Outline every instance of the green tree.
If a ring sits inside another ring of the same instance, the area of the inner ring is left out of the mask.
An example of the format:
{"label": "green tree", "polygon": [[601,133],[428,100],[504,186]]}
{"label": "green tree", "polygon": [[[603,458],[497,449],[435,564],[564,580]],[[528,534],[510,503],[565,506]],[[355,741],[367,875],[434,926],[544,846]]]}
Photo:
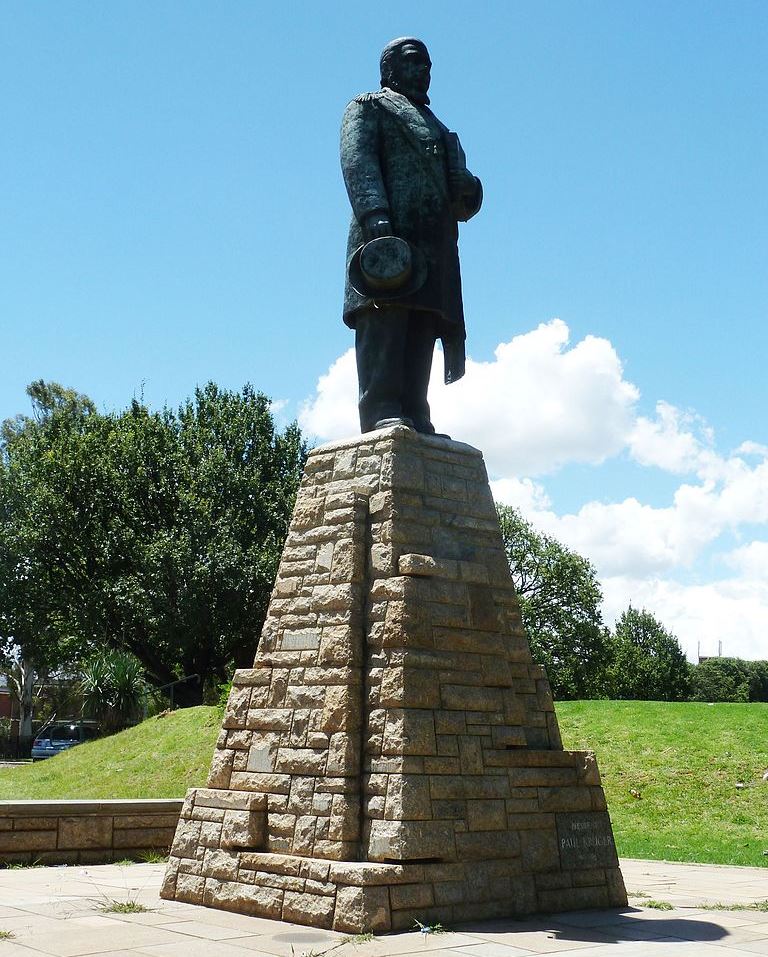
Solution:
{"label": "green tree", "polygon": [[691,700],[714,702],[745,702],[766,700],[766,690],[768,686],[768,669],[766,662],[754,662],[732,657],[717,657],[704,660],[691,669]]}
{"label": "green tree", "polygon": [[621,699],[658,700],[678,701],[687,699],[690,691],[690,666],[676,637],[663,626],[649,611],[635,609],[630,605],[617,620],[612,637],[611,674],[611,697]]}
{"label": "green tree", "polygon": [[199,703],[205,679],[223,680],[231,667],[252,662],[306,454],[297,426],[276,431],[267,398],[248,386],[239,392],[223,391],[210,382],[179,409],[152,412],[136,400],[123,413],[101,414],[83,406],[77,414],[61,404],[46,416],[8,423],[0,495],[0,567],[14,568],[18,596],[0,593],[0,635],[19,644],[21,633],[36,643],[42,657],[72,658],[95,648],[122,648],[138,656],[153,684],[162,685],[184,675],[199,674],[200,682],[176,689],[179,703]]}
{"label": "green tree", "polygon": [[551,537],[539,532],[513,508],[498,504],[497,511],[511,574],[520,601],[522,618],[535,660],[545,667],[555,696],[560,699],[605,697],[608,689],[606,674],[609,654],[609,644],[600,613],[601,593],[594,568],[589,561]]}
{"label": "green tree", "polygon": [[16,690],[20,715],[19,741],[22,754],[31,746],[35,686],[51,670],[76,653],[78,647],[61,628],[62,614],[56,608],[57,576],[55,567],[46,561],[41,517],[51,510],[42,488],[36,486],[33,477],[35,463],[50,453],[50,435],[60,436],[78,431],[95,411],[92,401],[86,396],[58,385],[37,380],[26,388],[32,405],[33,417],[19,416],[4,422],[0,428],[0,666]]}

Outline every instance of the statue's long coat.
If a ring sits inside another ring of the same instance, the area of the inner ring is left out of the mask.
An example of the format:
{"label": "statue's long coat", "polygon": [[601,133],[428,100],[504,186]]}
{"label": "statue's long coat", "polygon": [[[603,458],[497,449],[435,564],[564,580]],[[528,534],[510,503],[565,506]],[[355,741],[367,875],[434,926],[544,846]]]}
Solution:
{"label": "statue's long coat", "polygon": [[[458,250],[458,220],[466,221],[479,210],[482,200],[480,180],[476,180],[475,195],[467,198],[451,197],[448,182],[448,131],[427,107],[413,105],[406,97],[387,88],[375,93],[363,94],[348,104],[343,118],[341,136],[341,165],[353,212],[348,239],[347,262],[364,241],[361,224],[367,214],[378,210],[387,212],[395,235],[416,246],[427,259],[428,272],[425,284],[413,294],[393,301],[398,307],[427,310],[439,315],[438,334],[443,341],[447,381],[454,381],[463,374],[465,332]],[[372,306],[372,301],[354,290],[347,279],[344,303],[344,322],[354,328],[357,313]]]}

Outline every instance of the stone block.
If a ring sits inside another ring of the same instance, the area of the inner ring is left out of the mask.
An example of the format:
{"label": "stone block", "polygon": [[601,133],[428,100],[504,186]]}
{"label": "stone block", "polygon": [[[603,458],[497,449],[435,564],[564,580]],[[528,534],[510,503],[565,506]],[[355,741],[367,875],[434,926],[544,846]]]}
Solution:
{"label": "stone block", "polygon": [[595,909],[602,909],[610,906],[610,897],[607,886],[593,886],[592,887],[568,888],[557,890],[539,890],[537,896],[539,909],[546,911],[555,910],[559,911]]}
{"label": "stone block", "polygon": [[[45,817],[20,815],[14,818],[0,819],[0,831],[13,829],[26,831],[35,830],[56,830],[58,823],[58,818],[49,816]],[[171,823],[175,825],[175,818],[172,817]]]}
{"label": "stone block", "polygon": [[271,676],[271,669],[263,667],[248,669],[237,669],[234,673],[232,681],[233,686],[244,687],[251,687],[269,685]]}
{"label": "stone block", "polygon": [[229,696],[224,716],[223,727],[229,729],[245,728],[245,723],[250,703],[251,691],[251,686],[237,686],[233,684]]}
{"label": "stone block", "polygon": [[352,688],[345,685],[336,685],[327,688],[324,699],[320,729],[325,732],[330,733],[344,730],[351,731],[359,729],[361,720],[361,693],[358,687]]}
{"label": "stone block", "polygon": [[342,886],[337,891],[332,925],[334,930],[353,934],[368,933],[387,933],[391,928],[391,913],[389,899],[389,891],[387,887],[370,886],[366,887]]}
{"label": "stone block", "polygon": [[230,881],[221,881],[208,878],[205,883],[204,901],[206,905],[250,915],[276,919],[281,917],[284,892],[278,889],[255,885],[246,885]]}
{"label": "stone block", "polygon": [[235,788],[228,790],[205,789],[199,788],[194,790],[194,797],[195,807],[202,807],[239,810],[256,810],[265,808],[265,796],[258,794],[252,794],[245,790],[239,790]]}
{"label": "stone block", "polygon": [[326,771],[327,775],[334,775],[351,777],[359,775],[360,767],[360,750],[357,736],[348,734],[344,732],[337,732],[331,736],[331,740],[328,749]]}
{"label": "stone block", "polygon": [[172,846],[171,853],[178,858],[193,858],[199,843],[201,827],[201,822],[193,820],[180,820],[176,830]]}
{"label": "stone block", "polygon": [[480,832],[455,833],[455,841],[459,860],[465,861],[490,860],[497,858],[514,858],[520,854],[520,836],[514,832],[482,831]]}
{"label": "stone block", "polygon": [[467,813],[466,818],[469,831],[496,831],[505,830],[507,823],[507,814],[504,800],[495,799],[481,800],[474,799],[466,802]]}
{"label": "stone block", "polygon": [[545,787],[539,787],[539,802],[541,810],[554,812],[563,811],[588,811],[592,809],[591,791],[590,787],[571,785],[573,786]]}
{"label": "stone block", "polygon": [[368,858],[372,861],[422,861],[426,859],[445,860],[456,860],[456,848],[453,823],[441,821],[391,821],[373,820],[370,826],[370,834],[368,842]]}
{"label": "stone block", "polygon": [[10,854],[23,851],[50,850],[56,846],[56,831],[50,831],[34,830],[32,831],[6,831],[0,832],[0,852],[5,860],[11,860]]}
{"label": "stone block", "polygon": [[433,818],[429,779],[426,775],[403,774],[389,775],[384,812],[384,819],[389,820],[399,821],[414,820],[429,820]]}
{"label": "stone block", "polygon": [[212,848],[207,848],[203,860],[203,869],[207,878],[214,878],[218,880],[232,880],[236,878],[238,866],[238,860],[236,854],[227,850]]}
{"label": "stone block", "polygon": [[557,833],[554,828],[537,828],[520,831],[519,836],[524,870],[528,872],[551,871],[559,869],[560,861]]}
{"label": "stone block", "polygon": [[308,924],[315,927],[330,928],[332,924],[335,906],[335,896],[321,896],[311,893],[299,893],[285,890],[283,901],[282,920],[302,924]]}
{"label": "stone block", "polygon": [[440,688],[434,673],[426,670],[410,668],[407,658],[402,666],[391,665],[383,670],[379,694],[379,702],[382,706],[400,708],[434,709],[440,707]]}
{"label": "stone block", "polygon": [[242,772],[233,771],[231,778],[231,789],[240,793],[250,791],[264,793],[288,794],[290,789],[291,774],[277,774]]}
{"label": "stone block", "polygon": [[207,782],[208,787],[215,788],[225,788],[229,787],[233,764],[234,756],[234,751],[229,749],[225,750],[217,748],[214,752],[208,777]]}
{"label": "stone block", "polygon": [[62,850],[73,849],[112,848],[113,832],[113,824],[111,816],[83,815],[81,816],[63,817],[59,818],[58,849]]}
{"label": "stone block", "polygon": [[501,691],[497,688],[480,687],[472,685],[460,685],[446,684],[441,686],[442,708],[450,710],[493,712],[498,713],[503,711],[503,700]]}
{"label": "stone block", "polygon": [[246,811],[226,810],[221,832],[221,846],[226,849],[241,848],[258,848],[263,846],[266,840],[266,813],[262,811]]}
{"label": "stone block", "polygon": [[433,906],[435,902],[432,885],[428,883],[395,885],[390,888],[390,902],[392,910],[408,908],[421,908]]}
{"label": "stone block", "polygon": [[428,555],[409,553],[400,556],[398,563],[398,571],[399,575],[410,576],[431,577],[439,573],[439,566],[435,559]]}
{"label": "stone block", "polygon": [[556,815],[558,836],[562,866],[566,869],[603,867],[614,868],[618,866],[618,860],[610,820],[606,812],[595,813],[562,813]]}
{"label": "stone block", "polygon": [[192,875],[179,873],[175,881],[175,899],[185,902],[194,904],[198,904],[202,903],[205,889],[205,878]]}
{"label": "stone block", "polygon": [[434,719],[431,710],[403,709],[392,708],[387,710],[384,732],[382,751],[382,755],[436,755],[437,750],[434,727]]}

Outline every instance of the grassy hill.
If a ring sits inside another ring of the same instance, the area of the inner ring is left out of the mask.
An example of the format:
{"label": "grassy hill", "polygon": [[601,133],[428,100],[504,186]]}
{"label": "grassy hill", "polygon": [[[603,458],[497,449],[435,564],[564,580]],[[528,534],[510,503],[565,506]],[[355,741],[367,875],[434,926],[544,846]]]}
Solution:
{"label": "grassy hill", "polygon": [[150,798],[183,797],[188,787],[204,785],[222,717],[215,707],[197,707],[176,711],[149,719],[141,724],[113,736],[85,743],[52,758],[30,765],[0,768],[0,800],[74,798]]}
{"label": "grassy hill", "polygon": [[[768,784],[761,779],[768,766],[768,704],[720,704],[606,701],[562,702],[557,707],[566,748],[590,747],[597,755],[621,856],[768,867]],[[633,789],[641,795],[639,799],[630,794]]]}
{"label": "grassy hill", "polygon": [[[768,765],[768,705],[589,701],[560,703],[557,709],[566,748],[592,748],[597,754],[621,856],[768,867],[768,785],[761,778]],[[199,707],[155,718],[116,736],[80,746],[53,759],[32,766],[0,768],[0,799],[47,798],[182,797],[188,787],[204,784],[221,717],[215,708]]]}

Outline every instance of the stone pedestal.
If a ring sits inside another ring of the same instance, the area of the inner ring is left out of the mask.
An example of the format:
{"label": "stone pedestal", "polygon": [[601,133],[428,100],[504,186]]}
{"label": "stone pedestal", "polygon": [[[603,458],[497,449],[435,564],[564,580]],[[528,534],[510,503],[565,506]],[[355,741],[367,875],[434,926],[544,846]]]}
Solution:
{"label": "stone pedestal", "polygon": [[318,448],[309,457],[253,669],[236,672],[206,789],[191,790],[185,800],[162,892],[164,897],[356,933],[413,927],[415,921],[451,924],[463,919],[627,904],[597,766],[592,753],[563,751],[546,674],[532,661],[509,572],[481,453],[467,445],[395,428]]}

